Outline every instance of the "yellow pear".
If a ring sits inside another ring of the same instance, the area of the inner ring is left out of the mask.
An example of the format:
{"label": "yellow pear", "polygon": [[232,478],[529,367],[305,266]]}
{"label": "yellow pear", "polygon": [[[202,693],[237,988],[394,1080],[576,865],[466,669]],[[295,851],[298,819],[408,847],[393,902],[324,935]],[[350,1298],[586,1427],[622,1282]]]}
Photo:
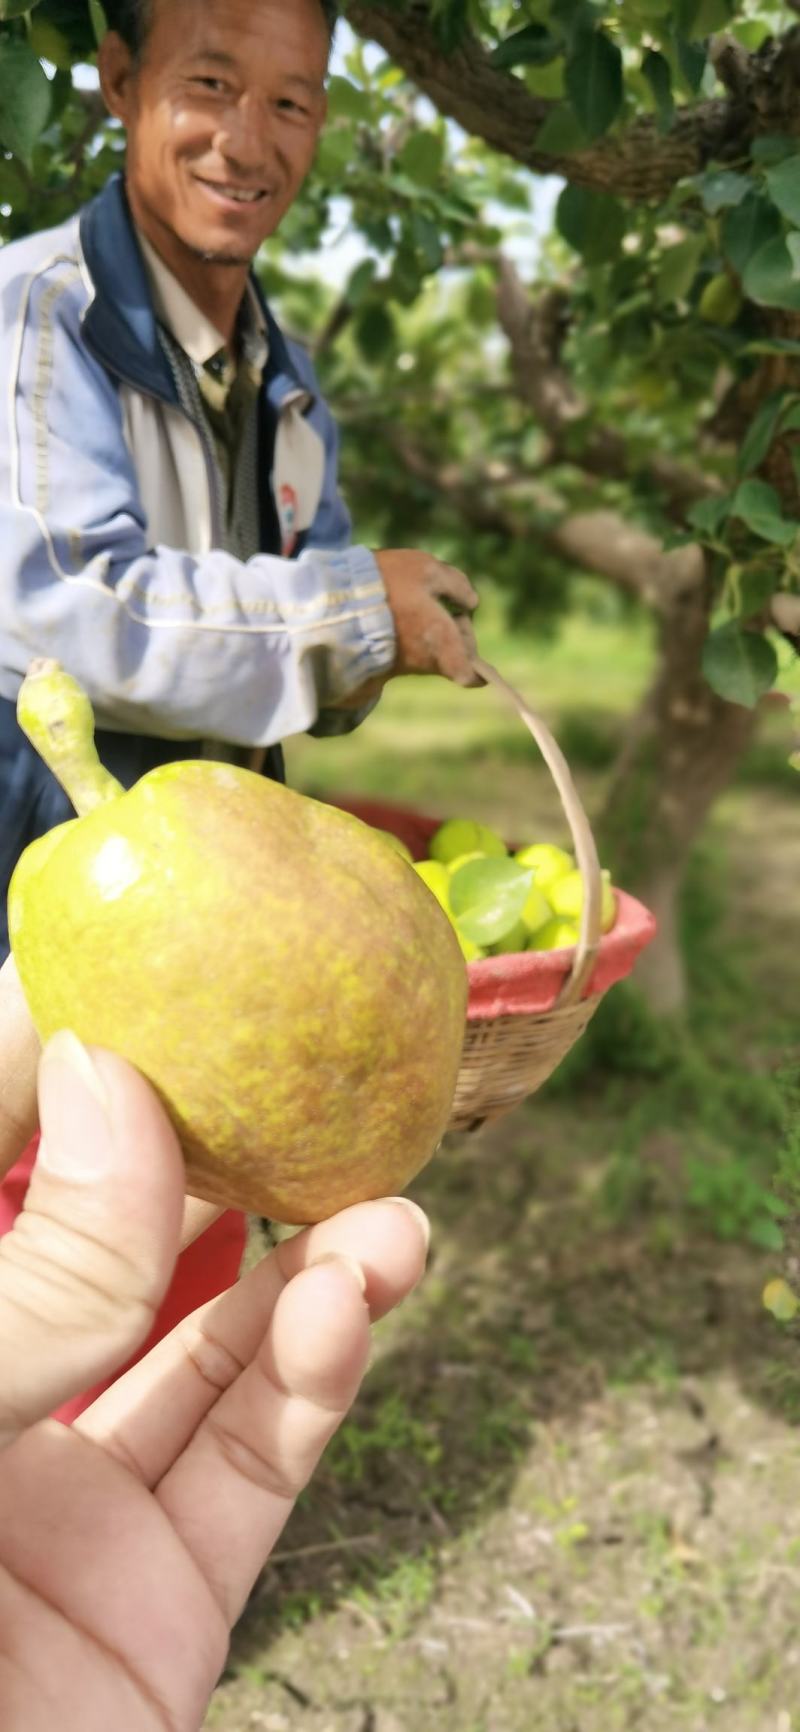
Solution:
{"label": "yellow pear", "polygon": [[398,837],[392,832],[376,827],[374,832],[402,858],[413,865],[414,858],[410,848]]}
{"label": "yellow pear", "polygon": [[550,843],[538,843],[529,845],[517,851],[514,857],[518,863],[533,870],[535,874],[535,882],[538,889],[546,891],[549,885],[573,870],[575,866],[574,858],[562,848]]}
{"label": "yellow pear", "polygon": [[551,919],[551,905],[534,880],[521,913],[521,922],[528,937],[532,935]]}
{"label": "yellow pear", "polygon": [[[567,919],[579,921],[584,903],[584,888],[582,873],[576,869],[548,886],[547,896],[554,913]],[[615,895],[611,885],[610,874],[606,869],[602,871],[601,931],[608,932],[614,926],[617,911]]]}
{"label": "yellow pear", "polygon": [[536,951],[546,951],[565,948],[573,948],[578,942],[578,927],[575,922],[552,917],[548,922],[539,928],[529,939],[528,949]]}
{"label": "yellow pear", "polygon": [[449,1120],[465,1030],[468,978],[456,936],[423,882],[373,830],[353,817],[241,769],[204,760],[157,767],[127,793],[101,768],[92,743],[93,720],[87,698],[54,663],[40,663],[24,682],[18,712],[23,728],[64,783],[80,816],[29,847],[15,871],[8,900],[12,946],[34,1022],[43,1040],[63,1026],[130,1059],[156,1087],[179,1133],[192,1194],[293,1224],[317,1221],[354,1202],[400,1190],[433,1155]]}
{"label": "yellow pear", "polygon": [[413,868],[415,872],[436,898],[443,910],[450,916],[449,892],[450,884],[449,869],[440,862],[428,860],[418,862],[414,862]]}

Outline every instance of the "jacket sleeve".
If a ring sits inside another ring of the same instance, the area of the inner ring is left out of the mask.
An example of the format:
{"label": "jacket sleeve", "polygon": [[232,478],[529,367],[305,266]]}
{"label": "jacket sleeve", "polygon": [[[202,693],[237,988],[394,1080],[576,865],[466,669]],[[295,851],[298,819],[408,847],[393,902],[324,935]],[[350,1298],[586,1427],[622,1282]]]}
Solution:
{"label": "jacket sleeve", "polygon": [[54,656],[86,687],[101,725],[174,738],[210,737],[241,745],[267,745],[314,727],[320,714],[392,664],[395,652],[393,623],[377,565],[367,549],[348,547],[348,525],[335,488],[336,444],[328,411],[326,485],[310,544],[296,562],[261,554],[245,564],[219,550],[198,558],[176,548],[150,545],[115,385],[81,340],[77,267],[67,257],[25,281],[5,284],[0,342],[0,373],[6,386],[0,411],[0,516],[4,554],[0,590],[0,691],[12,698],[33,657]]}

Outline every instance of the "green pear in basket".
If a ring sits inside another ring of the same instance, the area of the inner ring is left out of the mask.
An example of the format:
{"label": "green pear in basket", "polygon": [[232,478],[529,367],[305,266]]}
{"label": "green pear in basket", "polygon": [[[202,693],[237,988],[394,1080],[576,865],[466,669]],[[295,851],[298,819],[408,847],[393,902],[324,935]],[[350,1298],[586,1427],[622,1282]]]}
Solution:
{"label": "green pear in basket", "polygon": [[451,819],[443,823],[434,834],[429,844],[429,856],[448,865],[461,856],[477,853],[492,857],[505,857],[508,851],[505,844],[499,836],[487,826],[473,820]]}
{"label": "green pear in basket", "polygon": [[[584,887],[583,876],[579,870],[574,870],[549,885],[547,894],[549,902],[555,916],[579,923],[584,901]],[[616,921],[617,907],[609,871],[604,869],[602,873],[601,929],[604,934],[612,929]]]}
{"label": "green pear in basket", "polygon": [[546,893],[549,886],[575,869],[575,861],[573,856],[560,847],[550,843],[535,843],[518,850],[514,856],[517,862],[533,871],[536,887],[541,891]]}
{"label": "green pear in basket", "polygon": [[30,846],[15,869],[8,902],[12,948],[34,1022],[43,1040],[63,1026],[130,1059],[156,1087],[176,1127],[185,1155],[189,1191],[214,1202],[243,1207],[291,1224],[317,1221],[351,1203],[400,1190],[432,1156],[450,1117],[464,1039],[468,981],[459,945],[433,894],[394,849],[356,818],[242,769],[202,760],[157,767],[127,793],[100,765],[94,746],[92,709],[80,688],[54,663],[36,663],[22,687],[18,709],[21,726],[66,787],[79,815]]}

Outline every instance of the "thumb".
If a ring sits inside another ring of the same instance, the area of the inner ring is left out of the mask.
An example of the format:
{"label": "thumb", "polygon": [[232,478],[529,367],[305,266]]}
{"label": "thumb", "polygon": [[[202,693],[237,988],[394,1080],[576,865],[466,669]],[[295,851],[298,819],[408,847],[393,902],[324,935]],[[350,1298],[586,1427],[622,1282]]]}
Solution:
{"label": "thumb", "polygon": [[125,1061],[97,1049],[90,1055],[73,1034],[62,1031],[49,1042],[40,1062],[38,1087],[42,1140],[25,1207],[10,1233],[0,1241],[0,1449],[63,1402],[114,1372],[145,1339],[171,1276],[178,1250],[184,1192],[184,1170],[177,1138],[154,1092]]}

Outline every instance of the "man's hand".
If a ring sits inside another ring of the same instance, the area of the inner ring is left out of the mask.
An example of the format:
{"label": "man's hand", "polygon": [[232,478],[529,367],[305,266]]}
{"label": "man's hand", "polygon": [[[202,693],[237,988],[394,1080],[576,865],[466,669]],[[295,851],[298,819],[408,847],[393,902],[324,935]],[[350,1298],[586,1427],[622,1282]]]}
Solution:
{"label": "man's hand", "polygon": [[478,652],[470,617],[480,600],[465,574],[427,554],[412,550],[381,551],[374,555],[384,583],[396,630],[397,653],[394,665],[384,674],[369,680],[336,707],[344,709],[358,709],[378,697],[388,679],[407,674],[437,674],[467,688],[485,684],[472,665]]}
{"label": "man's hand", "polygon": [[462,686],[471,687],[483,684],[473,665],[477,650],[470,618],[480,599],[466,576],[458,570],[422,552],[401,550],[379,552],[376,558],[385,586],[397,633],[397,659],[391,674],[438,674]]}
{"label": "man's hand", "polygon": [[105,1052],[86,1053],[71,1036],[60,1035],[46,1049],[38,1082],[44,1143],[25,1211],[2,1245],[0,1264],[0,1715],[4,1732],[109,1732],[150,1732],[156,1726],[196,1732],[225,1659],[230,1631],[319,1456],[355,1398],[369,1357],[370,1324],[404,1299],[423,1273],[426,1251],[425,1220],[413,1204],[393,1199],[359,1205],[286,1241],[236,1286],[183,1323],[97,1401],[72,1429],[41,1420],[55,1402],[95,1381],[142,1338],[170,1277],[178,1246],[183,1199],[183,1165],[174,1133],[156,1096],[130,1067]]}

